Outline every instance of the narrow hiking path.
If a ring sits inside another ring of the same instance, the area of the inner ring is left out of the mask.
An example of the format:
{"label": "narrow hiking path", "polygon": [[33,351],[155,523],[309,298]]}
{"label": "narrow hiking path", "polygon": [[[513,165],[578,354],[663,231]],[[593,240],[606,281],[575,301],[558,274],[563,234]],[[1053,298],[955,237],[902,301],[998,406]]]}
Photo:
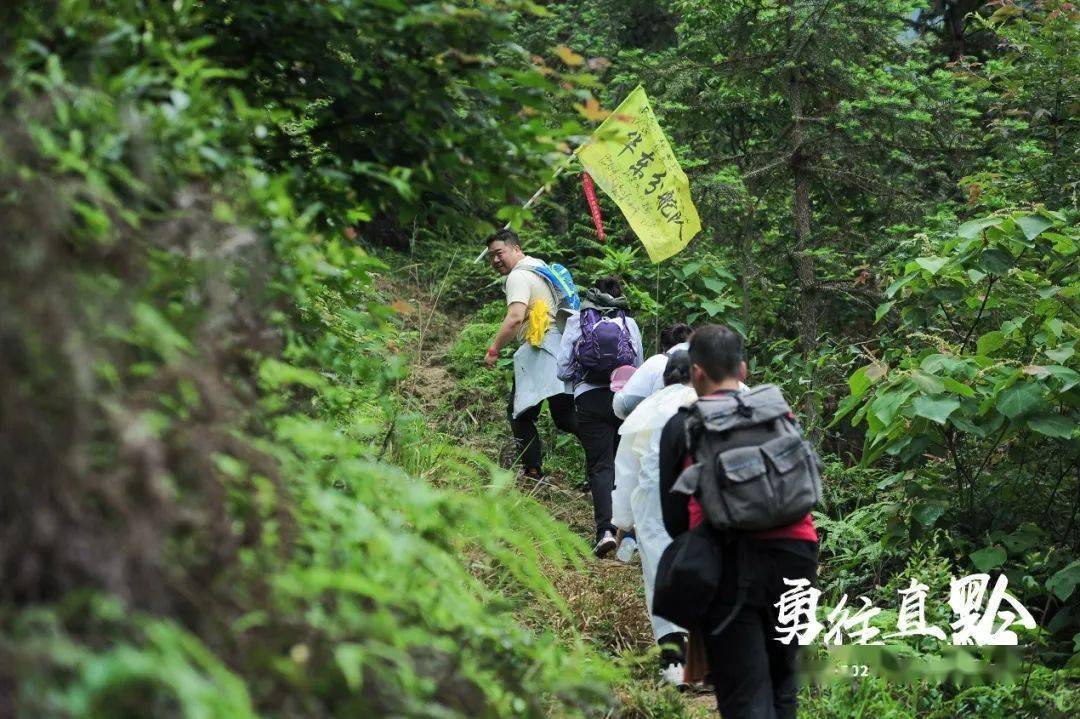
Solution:
{"label": "narrow hiking path", "polygon": [[[437,301],[438,293],[427,290],[414,281],[392,283],[405,326],[416,335],[409,375],[400,388],[407,407],[422,414],[431,431],[450,435],[463,446],[477,450],[506,467],[514,458],[505,415],[506,394],[490,392],[480,395],[461,390],[469,382],[452,366],[455,347],[474,325],[475,315],[445,311]],[[521,617],[524,624],[568,636],[572,629],[614,659],[621,656],[633,666],[634,688],[616,687],[617,694],[625,701],[630,691],[663,691],[655,682],[653,657],[641,658],[655,646],[646,612],[640,564],[624,564],[614,558],[599,560],[589,558],[583,569],[548,567],[547,575],[570,609],[570,616],[544,612],[542,622],[535,617]],[[592,505],[584,483],[584,461],[574,439],[557,433],[544,412],[541,427],[548,476],[539,483],[517,474],[517,490],[541,503],[551,515],[568,526],[587,543],[592,534]],[[674,699],[694,716],[709,716],[714,708],[711,695],[684,694]],[[647,716],[651,714],[632,713],[628,716]]]}

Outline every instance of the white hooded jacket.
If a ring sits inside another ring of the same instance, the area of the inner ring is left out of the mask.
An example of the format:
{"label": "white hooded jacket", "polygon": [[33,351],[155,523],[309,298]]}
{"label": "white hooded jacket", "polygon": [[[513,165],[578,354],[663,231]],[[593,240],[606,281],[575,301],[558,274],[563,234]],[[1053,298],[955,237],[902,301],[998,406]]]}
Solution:
{"label": "white hooded jacket", "polygon": [[612,495],[613,511],[612,522],[624,531],[634,527],[642,563],[647,603],[656,639],[667,634],[684,630],[668,621],[651,614],[653,588],[660,557],[672,540],[664,527],[660,504],[659,485],[659,445],[660,435],[666,423],[680,408],[693,402],[697,396],[692,387],[676,383],[664,388],[640,402],[620,428],[621,441],[615,459],[615,488]]}

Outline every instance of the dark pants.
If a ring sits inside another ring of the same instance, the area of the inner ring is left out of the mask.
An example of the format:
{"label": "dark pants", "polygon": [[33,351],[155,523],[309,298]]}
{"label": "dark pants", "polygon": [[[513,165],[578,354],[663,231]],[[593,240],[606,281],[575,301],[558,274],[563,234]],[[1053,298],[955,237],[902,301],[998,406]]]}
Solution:
{"label": "dark pants", "polygon": [[[789,645],[775,641],[778,609],[774,605],[790,587],[784,584],[783,579],[816,579],[817,545],[808,541],[777,539],[773,540],[745,540],[745,550],[738,556],[733,543],[724,547],[720,587],[703,628],[706,651],[716,693],[718,710],[723,719],[795,719],[797,686],[795,669],[799,647],[794,639]],[[748,583],[744,602],[732,621],[715,637],[710,632],[729,616],[737,603],[739,572],[745,572]]]}
{"label": "dark pants", "polygon": [[[508,407],[508,417],[515,440],[517,455],[526,470],[542,470],[542,447],[536,424],[540,414],[542,402],[525,410],[515,418],[513,412],[515,389],[512,385]],[[577,426],[572,395],[568,393],[560,393],[547,398],[546,402],[553,421],[558,429],[577,435]]]}
{"label": "dark pants", "polygon": [[579,438],[585,451],[588,481],[593,499],[595,523],[598,537],[605,531],[615,532],[617,528],[611,523],[612,511],[612,493],[614,486],[614,457],[619,441],[618,431],[622,421],[614,413],[612,406],[613,392],[607,388],[598,388],[584,392],[575,399]]}

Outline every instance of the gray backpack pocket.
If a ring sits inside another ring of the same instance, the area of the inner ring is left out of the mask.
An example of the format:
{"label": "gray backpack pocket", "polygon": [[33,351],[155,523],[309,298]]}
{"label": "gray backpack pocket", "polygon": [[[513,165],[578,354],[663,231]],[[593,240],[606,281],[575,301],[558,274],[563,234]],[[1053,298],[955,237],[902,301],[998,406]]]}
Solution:
{"label": "gray backpack pocket", "polygon": [[760,445],[734,448],[715,454],[716,465],[711,473],[714,481],[697,481],[703,507],[711,524],[718,529],[765,530],[791,524],[804,516],[820,500],[820,477],[814,453],[807,443],[796,433],[776,437]]}

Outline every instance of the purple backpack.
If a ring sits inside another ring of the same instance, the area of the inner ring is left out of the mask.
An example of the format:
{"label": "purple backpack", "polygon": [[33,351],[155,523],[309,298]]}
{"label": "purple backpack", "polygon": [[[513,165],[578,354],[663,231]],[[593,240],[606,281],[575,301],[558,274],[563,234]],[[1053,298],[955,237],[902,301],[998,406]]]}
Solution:
{"label": "purple backpack", "polygon": [[603,316],[596,309],[588,308],[580,313],[581,336],[577,341],[574,348],[574,357],[577,367],[576,375],[579,379],[592,384],[607,385],[610,381],[611,372],[619,366],[634,364],[636,357],[624,311],[620,310],[612,317]]}

